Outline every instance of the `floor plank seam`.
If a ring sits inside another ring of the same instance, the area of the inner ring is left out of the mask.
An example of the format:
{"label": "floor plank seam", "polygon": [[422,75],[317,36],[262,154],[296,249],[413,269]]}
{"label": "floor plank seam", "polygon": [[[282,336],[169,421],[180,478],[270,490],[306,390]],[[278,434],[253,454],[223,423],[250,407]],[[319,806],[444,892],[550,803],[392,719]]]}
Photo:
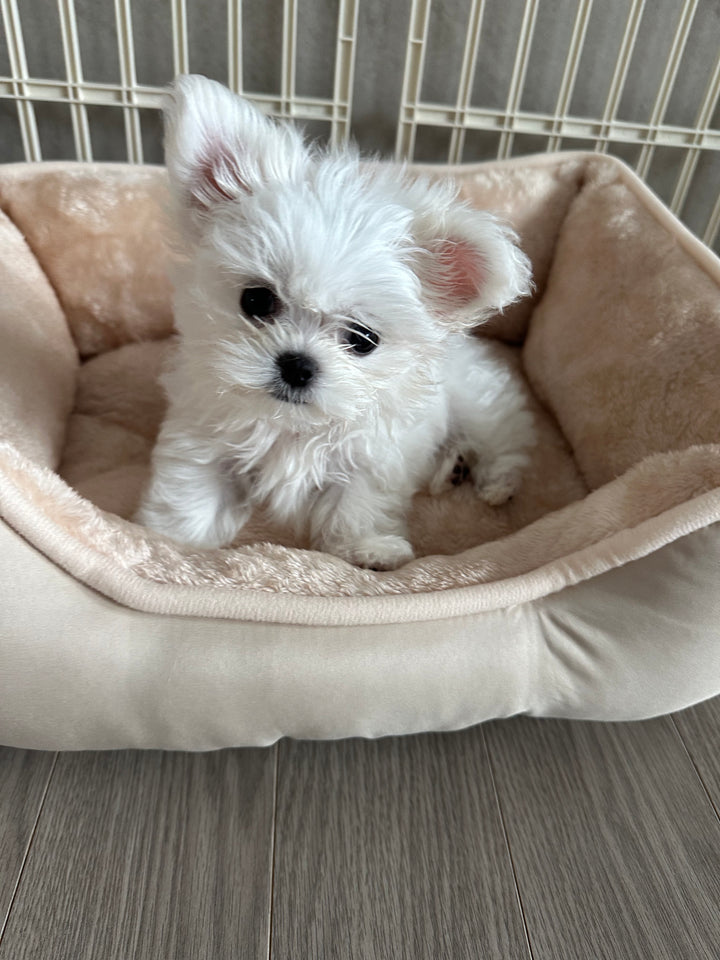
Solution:
{"label": "floor plank seam", "polygon": [[273,948],[273,930],[274,908],[275,880],[276,854],[277,820],[280,742],[275,743],[275,764],[273,784],[273,815],[271,836],[270,865],[269,917],[268,922],[268,945],[267,960],[272,960]]}
{"label": "floor plank seam", "polygon": [[499,793],[493,760],[489,743],[484,729],[482,729],[482,738],[487,759],[497,809],[503,834],[504,841],[512,873],[516,897],[522,920],[529,960],[536,960],[532,946],[516,868],[513,856],[507,827]]}
{"label": "floor plank seam", "polygon": [[60,753],[56,752],[53,759],[38,807],[35,818],[21,862],[5,916],[0,927],[0,950],[2,947],[2,943],[19,890],[36,834],[39,823],[45,804],[51,782],[53,778],[58,759]]}
{"label": "floor plank seam", "polygon": [[670,714],[670,719],[678,737],[701,785],[719,823],[720,823],[720,810],[714,800],[712,794],[703,777],[684,736],[678,726],[674,716]]}

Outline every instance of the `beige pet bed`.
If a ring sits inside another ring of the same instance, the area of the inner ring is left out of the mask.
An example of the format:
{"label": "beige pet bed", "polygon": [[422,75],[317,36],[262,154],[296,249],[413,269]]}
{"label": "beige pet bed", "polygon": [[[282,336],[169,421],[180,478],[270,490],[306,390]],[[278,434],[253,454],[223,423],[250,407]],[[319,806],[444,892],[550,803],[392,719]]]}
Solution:
{"label": "beige pet bed", "polygon": [[469,199],[512,220],[534,265],[536,294],[484,328],[508,361],[524,370],[541,438],[522,491],[504,508],[487,507],[464,485],[441,497],[417,496],[411,526],[419,559],[395,572],[359,570],[334,557],[302,549],[257,516],[231,550],[186,550],[131,523],[164,405],[156,377],[173,344],[162,232],[163,170],[73,163],[0,167],[0,513],[0,743],[42,748],[160,747],[198,749],[271,742],[280,737],[368,736],[454,728],[513,713],[609,719],[640,718],[686,706],[720,691],[720,265],[619,162],[599,155],[568,154],[455,169]]}

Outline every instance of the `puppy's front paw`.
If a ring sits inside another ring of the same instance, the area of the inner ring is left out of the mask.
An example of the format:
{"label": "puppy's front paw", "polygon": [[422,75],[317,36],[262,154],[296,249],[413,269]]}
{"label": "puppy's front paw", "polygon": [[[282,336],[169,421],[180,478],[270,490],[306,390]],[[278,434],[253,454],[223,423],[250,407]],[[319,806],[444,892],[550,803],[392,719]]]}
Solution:
{"label": "puppy's front paw", "polygon": [[336,551],[345,559],[359,566],[379,571],[394,570],[415,558],[411,544],[401,536],[389,535],[376,535],[359,541],[342,551]]}
{"label": "puppy's front paw", "polygon": [[193,500],[189,495],[181,510],[176,504],[163,501],[157,496],[148,496],[136,514],[136,522],[168,537],[178,543],[203,549],[212,549],[228,545],[249,518],[250,508],[245,502],[231,500],[225,503],[197,497]]}

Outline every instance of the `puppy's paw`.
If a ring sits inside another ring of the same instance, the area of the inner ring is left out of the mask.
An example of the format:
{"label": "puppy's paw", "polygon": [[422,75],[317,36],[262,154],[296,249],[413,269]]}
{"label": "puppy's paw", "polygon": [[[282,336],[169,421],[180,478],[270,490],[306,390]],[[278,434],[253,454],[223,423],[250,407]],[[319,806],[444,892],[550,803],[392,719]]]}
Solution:
{"label": "puppy's paw", "polygon": [[506,470],[493,469],[480,473],[474,479],[474,484],[477,495],[486,503],[492,506],[499,506],[510,500],[518,490],[521,484],[522,476],[522,469],[516,466]]}
{"label": "puppy's paw", "polygon": [[338,555],[359,566],[379,571],[394,570],[415,558],[411,544],[401,536],[389,535],[376,535],[362,539]]}
{"label": "puppy's paw", "polygon": [[434,475],[428,486],[429,493],[434,496],[441,494],[454,486],[458,486],[466,480],[470,472],[468,464],[462,454],[456,449],[450,449],[441,457]]}
{"label": "puppy's paw", "polygon": [[233,501],[218,504],[215,500],[203,500],[199,496],[193,500],[189,497],[181,510],[175,505],[160,500],[156,497],[145,499],[135,518],[136,522],[165,536],[177,543],[202,549],[213,549],[229,545],[249,518],[250,508],[245,502]]}

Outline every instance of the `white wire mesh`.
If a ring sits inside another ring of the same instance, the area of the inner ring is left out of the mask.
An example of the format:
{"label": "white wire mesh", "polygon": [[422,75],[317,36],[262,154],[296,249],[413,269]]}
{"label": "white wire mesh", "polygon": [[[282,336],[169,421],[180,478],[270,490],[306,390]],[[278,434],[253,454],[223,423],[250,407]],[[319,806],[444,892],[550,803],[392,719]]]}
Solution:
{"label": "white wire mesh", "polygon": [[25,158],[29,161],[41,160],[41,152],[33,105],[27,82],[28,72],[22,29],[16,0],[2,0],[2,10],[9,60],[12,76],[6,79],[7,91],[3,94],[17,100],[19,126]]}
{"label": "white wire mesh", "polygon": [[[397,159],[472,160],[568,146],[619,154],[657,189],[663,172],[662,196],[710,246],[720,238],[720,122],[720,13],[714,0],[438,0],[399,0],[391,5],[379,0],[247,0],[162,0],[56,0],[58,28],[39,16],[38,0],[0,0],[0,158],[37,160],[58,155],[46,146],[46,114],[65,110],[75,160],[105,159],[95,145],[110,114],[122,119],[124,158],[133,163],[160,156],[157,145],[147,139],[160,133],[146,118],[161,105],[165,79],[198,68],[193,39],[199,20],[216,21],[225,41],[207,52],[200,67],[251,98],[265,111],[298,120],[338,145],[354,136],[376,147],[375,130],[393,131]],[[98,5],[112,7],[118,62],[117,82],[93,79],[88,47],[79,28]],[[37,30],[55,30],[61,54],[52,70],[29,69],[27,51],[34,48]],[[168,47],[167,65],[144,83],[153,54],[144,36],[152,21],[164,26]],[[303,17],[329,19],[324,51],[305,49]],[[276,48],[259,55],[246,29],[255,21],[277,35]],[[333,78],[325,85],[307,81],[308,60]],[[547,68],[545,106],[538,106],[538,64]],[[452,50],[439,48],[435,31],[441,28],[457,39]],[[648,55],[649,45],[666,50],[663,64]],[[591,75],[602,99],[592,100],[586,89]],[[145,66],[138,76],[138,48]]]}

